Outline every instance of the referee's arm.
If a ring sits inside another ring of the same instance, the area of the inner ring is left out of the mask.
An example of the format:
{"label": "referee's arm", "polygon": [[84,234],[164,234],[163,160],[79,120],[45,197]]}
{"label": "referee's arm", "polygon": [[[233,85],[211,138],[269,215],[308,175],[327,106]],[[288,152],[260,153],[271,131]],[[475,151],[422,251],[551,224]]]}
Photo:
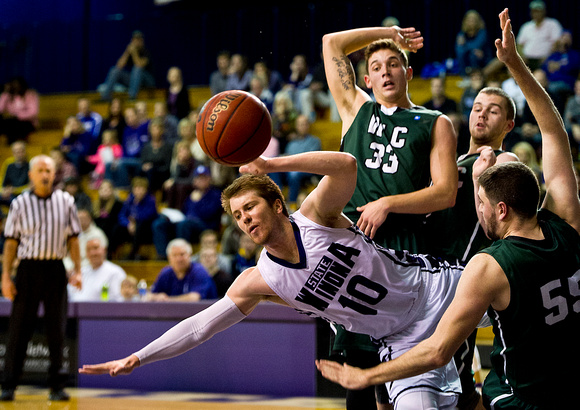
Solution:
{"label": "referee's arm", "polygon": [[12,279],[12,268],[17,254],[18,240],[11,238],[6,238],[5,240],[3,252],[3,259],[2,266],[3,264],[2,275],[2,295],[9,300],[13,300],[16,294],[16,288],[14,283]]}
{"label": "referee's arm", "polygon": [[69,281],[71,284],[81,290],[82,283],[81,268],[81,263],[80,248],[79,243],[78,236],[74,235],[69,237],[67,243],[70,257],[74,265],[73,271],[70,277],[69,276]]}

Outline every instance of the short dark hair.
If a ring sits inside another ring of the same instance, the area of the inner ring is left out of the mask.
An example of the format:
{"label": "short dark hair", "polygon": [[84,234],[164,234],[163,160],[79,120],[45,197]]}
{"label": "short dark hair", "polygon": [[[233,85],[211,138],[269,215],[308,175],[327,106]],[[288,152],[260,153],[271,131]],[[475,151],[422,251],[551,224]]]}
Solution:
{"label": "short dark hair", "polygon": [[508,94],[502,89],[497,87],[486,87],[479,91],[480,94],[494,95],[498,96],[504,99],[506,103],[506,114],[508,120],[515,120],[516,114],[516,106],[515,102],[512,97]]}
{"label": "short dark hair", "polygon": [[528,166],[520,162],[515,161],[495,165],[489,168],[479,176],[478,182],[488,198],[494,203],[504,202],[507,205],[519,216],[527,219],[534,217],[537,213],[540,199],[540,188],[539,183],[535,174]]}
{"label": "short dark hair", "polygon": [[286,206],[284,197],[278,185],[267,175],[258,175],[244,174],[235,180],[223,191],[221,196],[222,206],[228,215],[232,215],[230,203],[231,198],[252,190],[259,196],[265,199],[270,206],[273,206],[276,200],[280,200],[283,207],[283,213],[285,216],[289,216]]}

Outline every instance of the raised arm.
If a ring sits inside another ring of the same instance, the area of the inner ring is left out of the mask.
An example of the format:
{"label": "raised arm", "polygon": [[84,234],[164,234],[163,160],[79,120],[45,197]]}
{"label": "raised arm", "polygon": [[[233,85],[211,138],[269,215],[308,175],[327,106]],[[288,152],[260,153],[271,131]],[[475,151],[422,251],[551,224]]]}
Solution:
{"label": "raised arm", "polygon": [[423,46],[423,40],[419,32],[412,28],[401,29],[394,26],[389,28],[383,27],[354,29],[327,34],[323,38],[323,57],[328,85],[336,104],[343,123],[342,130],[343,134],[348,130],[362,104],[370,99],[367,93],[356,85],[355,74],[351,61],[347,56],[351,53],[358,50],[379,39],[393,39],[405,50],[415,51]]}
{"label": "raised arm", "polygon": [[350,199],[355,190],[357,175],[356,159],[350,154],[341,152],[321,151],[313,151],[294,155],[270,158],[261,157],[251,163],[241,167],[240,172],[244,173],[265,174],[275,172],[283,172],[296,171],[315,174],[324,176],[317,186],[304,201],[300,209],[303,215],[316,222],[325,225],[331,224],[342,214],[342,210]]}
{"label": "raised arm", "polygon": [[502,38],[495,41],[498,59],[504,63],[521,89],[538,124],[542,137],[542,154],[543,172],[546,189],[546,196],[542,207],[550,210],[565,220],[580,233],[580,202],[578,198],[577,187],[573,168],[573,164],[568,137],[561,117],[548,94],[533,76],[517,52],[515,40],[507,8],[500,15],[500,24],[502,31]]}
{"label": "raised arm", "polygon": [[453,357],[454,353],[476,327],[490,305],[506,308],[504,300],[506,289],[509,295],[509,285],[505,275],[495,260],[487,254],[478,254],[469,263],[463,272],[456,291],[455,297],[438,324],[434,334],[397,358],[368,369],[361,369],[325,360],[315,362],[323,376],[349,389],[360,389],[369,386],[384,383],[417,375],[446,365]]}

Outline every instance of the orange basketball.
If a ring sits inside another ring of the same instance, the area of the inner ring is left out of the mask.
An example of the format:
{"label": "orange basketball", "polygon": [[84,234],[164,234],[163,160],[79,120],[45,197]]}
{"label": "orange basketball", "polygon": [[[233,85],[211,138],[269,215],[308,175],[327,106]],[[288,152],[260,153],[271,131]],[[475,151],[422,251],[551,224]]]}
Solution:
{"label": "orange basketball", "polygon": [[239,90],[232,90],[219,93],[212,97],[203,107],[199,115],[196,127],[197,138],[204,152],[216,162],[229,166],[239,166],[251,162],[262,154],[269,144],[272,134],[272,123],[270,115],[265,105],[255,96],[247,92]]}

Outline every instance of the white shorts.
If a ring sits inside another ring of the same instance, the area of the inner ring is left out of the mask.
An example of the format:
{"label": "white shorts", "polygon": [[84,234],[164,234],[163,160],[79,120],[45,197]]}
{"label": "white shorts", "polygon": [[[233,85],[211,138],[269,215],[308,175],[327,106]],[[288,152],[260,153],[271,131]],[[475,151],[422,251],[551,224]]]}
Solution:
{"label": "white shorts", "polygon": [[[379,340],[381,347],[379,352],[381,361],[391,360],[401,355],[423,340],[432,335],[440,319],[454,297],[455,291],[462,269],[449,268],[436,273],[424,271],[425,282],[429,288],[424,307],[410,326],[398,333]],[[461,385],[455,364],[452,359],[446,366],[428,372],[423,374],[391,382],[386,384],[390,399],[395,403],[399,396],[412,392],[424,391],[446,396],[455,396],[461,393]]]}

